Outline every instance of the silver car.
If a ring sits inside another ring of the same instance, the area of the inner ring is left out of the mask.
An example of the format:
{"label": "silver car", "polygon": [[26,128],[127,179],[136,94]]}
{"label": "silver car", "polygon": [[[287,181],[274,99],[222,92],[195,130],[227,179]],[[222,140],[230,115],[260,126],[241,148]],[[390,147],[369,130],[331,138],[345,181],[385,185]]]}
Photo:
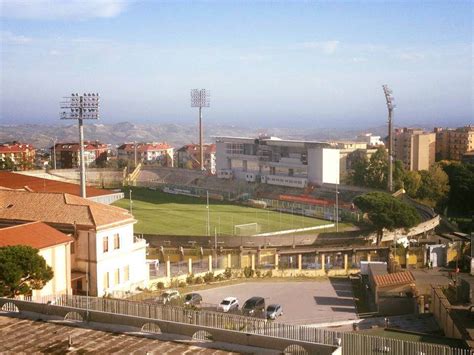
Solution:
{"label": "silver car", "polygon": [[275,320],[278,317],[283,315],[282,306],[278,304],[270,304],[267,308],[266,313],[266,317],[269,319]]}

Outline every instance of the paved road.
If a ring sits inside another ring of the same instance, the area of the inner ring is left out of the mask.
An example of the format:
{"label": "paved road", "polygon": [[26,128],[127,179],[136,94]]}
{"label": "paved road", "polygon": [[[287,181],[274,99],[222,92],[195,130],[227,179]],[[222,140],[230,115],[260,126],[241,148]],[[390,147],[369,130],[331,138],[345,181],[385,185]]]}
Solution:
{"label": "paved road", "polygon": [[334,279],[303,282],[273,282],[267,281],[246,283],[221,287],[199,291],[205,303],[217,304],[224,298],[230,296],[237,297],[241,306],[249,298],[253,296],[260,296],[265,298],[266,304],[277,303],[283,306],[284,315],[278,320],[290,324],[309,324],[356,319],[355,305],[353,301],[352,288],[348,279]]}

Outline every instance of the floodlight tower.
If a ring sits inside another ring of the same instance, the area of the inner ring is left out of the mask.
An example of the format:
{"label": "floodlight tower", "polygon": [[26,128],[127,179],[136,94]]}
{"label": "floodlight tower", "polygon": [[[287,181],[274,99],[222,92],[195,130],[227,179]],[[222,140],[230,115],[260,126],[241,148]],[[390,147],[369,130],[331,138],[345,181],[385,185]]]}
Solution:
{"label": "floodlight tower", "polygon": [[200,169],[205,171],[204,164],[203,138],[202,117],[202,107],[210,107],[210,94],[208,90],[204,89],[191,89],[191,107],[199,107],[199,133],[200,155]]}
{"label": "floodlight tower", "polygon": [[391,193],[393,190],[393,129],[392,125],[393,115],[393,111],[396,106],[393,103],[394,99],[392,90],[386,85],[383,85],[384,94],[386,99],[386,103],[388,111],[388,153],[389,161],[388,184],[388,189]]}
{"label": "floodlight tower", "polygon": [[80,161],[81,197],[86,198],[86,177],[85,172],[84,149],[84,143],[83,120],[86,119],[99,119],[99,93],[85,93],[81,95],[74,93],[70,95],[72,96],[64,97],[64,101],[61,102],[61,106],[60,119],[77,119],[79,126]]}

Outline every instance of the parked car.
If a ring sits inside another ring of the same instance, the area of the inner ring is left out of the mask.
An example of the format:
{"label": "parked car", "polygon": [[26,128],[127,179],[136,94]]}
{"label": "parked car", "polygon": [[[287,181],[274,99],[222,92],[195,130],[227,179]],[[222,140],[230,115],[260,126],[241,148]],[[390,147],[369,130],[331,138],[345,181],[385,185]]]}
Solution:
{"label": "parked car", "polygon": [[238,309],[239,305],[237,298],[233,297],[228,297],[221,301],[221,302],[218,306],[218,310],[225,312],[227,312]]}
{"label": "parked car", "polygon": [[278,317],[282,315],[283,315],[282,306],[278,304],[270,304],[267,308],[266,313],[266,317],[269,319],[275,320]]}
{"label": "parked car", "polygon": [[184,304],[185,306],[189,306],[193,305],[194,306],[199,305],[202,301],[202,297],[200,294],[196,293],[188,293],[190,294],[186,294],[184,298]]}
{"label": "parked car", "polygon": [[244,304],[242,308],[242,311],[244,315],[255,316],[257,316],[265,313],[265,302],[264,298],[255,296],[247,300]]}
{"label": "parked car", "polygon": [[173,300],[178,299],[180,298],[180,294],[179,291],[175,290],[169,290],[167,291],[166,291],[160,296],[155,299],[156,302],[164,304],[167,304]]}

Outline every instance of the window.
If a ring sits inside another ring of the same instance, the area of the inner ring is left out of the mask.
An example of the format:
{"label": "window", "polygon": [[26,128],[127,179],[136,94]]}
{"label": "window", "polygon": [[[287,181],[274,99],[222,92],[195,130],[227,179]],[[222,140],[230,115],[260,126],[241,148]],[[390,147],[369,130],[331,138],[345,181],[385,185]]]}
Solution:
{"label": "window", "polygon": [[108,246],[108,237],[103,237],[103,253],[109,252],[108,251],[109,247]]}
{"label": "window", "polygon": [[118,233],[117,233],[115,234],[114,235],[114,249],[119,249],[120,247],[120,237]]}
{"label": "window", "polygon": [[124,280],[125,282],[129,281],[129,267],[128,265],[124,267]]}
{"label": "window", "polygon": [[120,284],[120,270],[118,267],[115,271],[114,276],[114,284],[116,285]]}
{"label": "window", "polygon": [[109,282],[109,274],[110,273],[106,272],[104,274],[104,281],[103,279],[104,285],[104,289],[108,289],[110,287]]}
{"label": "window", "polygon": [[75,253],[75,242],[72,242],[70,245],[70,253],[73,254]]}

